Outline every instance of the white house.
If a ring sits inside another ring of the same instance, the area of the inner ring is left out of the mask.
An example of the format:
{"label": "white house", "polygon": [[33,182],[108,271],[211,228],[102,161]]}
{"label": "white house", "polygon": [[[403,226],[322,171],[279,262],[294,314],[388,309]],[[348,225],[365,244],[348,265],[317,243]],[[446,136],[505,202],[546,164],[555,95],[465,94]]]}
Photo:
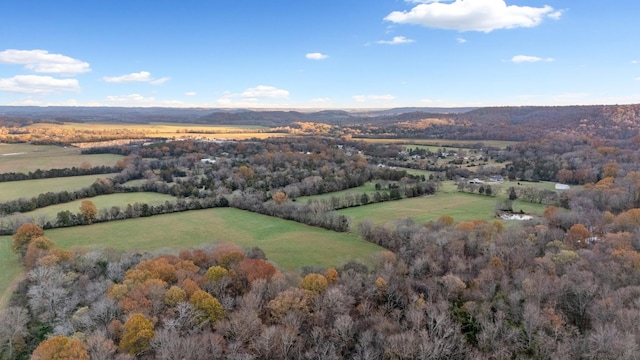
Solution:
{"label": "white house", "polygon": [[555,185],[555,190],[569,190],[570,188],[570,186],[565,184],[557,183]]}

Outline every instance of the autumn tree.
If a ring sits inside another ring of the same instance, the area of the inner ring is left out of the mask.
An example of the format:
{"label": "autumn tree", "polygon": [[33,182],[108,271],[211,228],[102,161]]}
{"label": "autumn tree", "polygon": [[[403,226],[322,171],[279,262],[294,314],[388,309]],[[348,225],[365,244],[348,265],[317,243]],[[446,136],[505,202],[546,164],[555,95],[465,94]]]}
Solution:
{"label": "autumn tree", "polygon": [[33,352],[31,359],[36,360],[89,360],[89,356],[85,347],[81,340],[60,335],[56,335],[42,342]]}
{"label": "autumn tree", "polygon": [[272,196],[273,201],[277,204],[281,204],[285,203],[288,199],[288,198],[287,194],[282,191],[276,191]]}
{"label": "autumn tree", "polygon": [[28,223],[22,225],[18,228],[16,232],[13,236],[13,241],[12,248],[13,252],[18,253],[22,259],[24,257],[28,246],[31,240],[35,238],[44,236],[44,232],[42,228],[32,223]]}
{"label": "autumn tree", "polygon": [[210,294],[202,290],[197,290],[191,296],[189,300],[195,307],[197,309],[203,312],[206,316],[201,320],[208,320],[213,327],[214,324],[225,316],[225,311],[220,302],[214,297]]}
{"label": "autumn tree", "polygon": [[29,243],[25,254],[24,259],[25,266],[29,269],[35,266],[37,261],[47,253],[47,252],[55,247],[54,243],[46,237],[41,236],[32,239]]}
{"label": "autumn tree", "polygon": [[85,221],[87,224],[91,224],[95,219],[97,215],[97,210],[96,206],[92,201],[88,200],[83,200],[81,203],[80,208],[79,208],[81,213],[84,217]]}
{"label": "autumn tree", "polygon": [[125,352],[134,355],[138,354],[146,350],[149,346],[151,340],[155,335],[153,322],[142,314],[136,313],[131,316],[124,324],[122,338],[119,345],[120,349]]}
{"label": "autumn tree", "polygon": [[302,280],[300,284],[301,288],[309,291],[317,295],[318,294],[325,291],[328,286],[328,282],[326,278],[320,274],[312,273],[305,276]]}

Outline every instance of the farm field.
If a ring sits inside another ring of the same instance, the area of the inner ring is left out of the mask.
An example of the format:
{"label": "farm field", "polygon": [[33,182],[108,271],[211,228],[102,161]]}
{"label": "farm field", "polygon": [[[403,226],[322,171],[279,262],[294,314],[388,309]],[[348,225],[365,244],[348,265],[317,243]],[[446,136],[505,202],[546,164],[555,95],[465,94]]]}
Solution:
{"label": "farm field", "polygon": [[50,192],[73,191],[78,190],[82,188],[91,186],[98,178],[107,178],[112,177],[117,174],[99,174],[93,175],[66,177],[6,182],[0,183],[0,202],[4,202],[14,200],[21,198],[30,198],[35,197],[42,193]]}
{"label": "farm field", "polygon": [[0,310],[7,304],[9,291],[6,291],[12,287],[14,280],[23,273],[23,267],[18,261],[16,255],[11,251],[12,238],[7,236],[0,239],[0,264],[2,264],[2,270],[0,273]]}
{"label": "farm field", "polygon": [[29,212],[9,216],[9,218],[16,217],[21,217],[30,218],[37,222],[41,219],[50,220],[55,220],[58,213],[67,210],[75,214],[80,212],[79,209],[80,205],[83,200],[89,200],[93,202],[99,211],[102,209],[109,209],[114,206],[118,206],[123,210],[128,204],[141,203],[146,203],[151,205],[164,203],[166,201],[174,201],[175,197],[168,195],[156,193],[142,192],[135,192],[133,193],[121,193],[96,196],[91,198],[76,200],[68,203],[52,205]]}
{"label": "farm field", "polygon": [[[220,242],[233,243],[245,248],[257,246],[264,250],[269,260],[275,263],[282,269],[295,270],[304,265],[338,266],[353,259],[367,261],[373,253],[384,249],[360,239],[358,235],[335,232],[294,222],[231,208],[217,208],[162,215],[81,226],[46,230],[45,235],[55,242],[57,246],[65,248],[80,247],[111,247],[115,249],[149,251],[166,248],[171,249],[183,249],[208,245]],[[6,242],[10,242],[11,237],[1,237]]]}
{"label": "farm field", "polygon": [[[377,192],[374,185],[377,183],[384,183],[384,181],[375,181],[366,183],[362,186],[345,190],[334,192],[328,193],[309,196],[305,196],[296,198],[296,201],[305,203],[309,200],[316,200],[334,197],[343,197],[348,194],[356,195],[359,196],[366,192],[370,196]],[[379,190],[381,193],[388,190]]]}
{"label": "farm field", "polygon": [[[372,255],[385,249],[364,241],[356,234],[338,233],[289,221],[231,208],[219,208],[178,213],[65,228],[46,230],[44,234],[62,248],[111,248],[123,250],[148,251],[167,251],[201,247],[222,242],[236,244],[244,248],[259,247],[264,251],[268,259],[282,269],[296,271],[302,266],[313,265],[328,267],[342,265],[350,260],[369,261]],[[10,285],[23,271],[11,249],[12,236],[1,236],[0,241],[0,260],[5,268],[0,274],[0,309],[6,302],[5,295]]]}
{"label": "farm field", "polygon": [[91,166],[114,166],[123,156],[111,154],[103,154],[81,155],[80,149],[72,147],[64,147],[48,145],[12,144],[0,144],[0,173],[14,172],[27,173],[39,169],[43,170],[64,168],[79,167],[84,163],[88,163]]}
{"label": "farm field", "polygon": [[[348,216],[352,219],[352,228],[357,229],[358,224],[365,220],[370,220],[377,225],[392,225],[398,220],[409,217],[419,224],[437,220],[443,215],[452,216],[455,222],[466,221],[477,219],[491,221],[495,219],[494,211],[495,203],[500,198],[481,195],[455,192],[441,192],[436,195],[398,200],[339,210],[338,213]],[[513,206],[515,211],[523,210],[527,214],[541,214],[546,209],[546,205],[535,204],[519,201],[515,201]]]}
{"label": "farm field", "polygon": [[459,140],[437,139],[420,139],[404,138],[406,139],[398,138],[391,139],[375,138],[354,138],[354,140],[362,141],[370,143],[391,144],[397,144],[406,145],[414,148],[418,145],[435,146],[433,147],[440,148],[444,147],[449,148],[466,148],[481,143],[487,146],[502,148],[504,148],[518,144],[520,142],[514,141],[484,140],[485,141],[471,140]]}
{"label": "farm field", "polygon": [[38,123],[29,126],[33,128],[56,128],[62,130],[66,129],[81,130],[108,131],[114,131],[121,130],[124,126],[128,130],[134,132],[144,133],[146,137],[153,138],[190,138],[213,139],[234,139],[238,140],[254,138],[258,138],[262,139],[274,136],[285,136],[285,133],[270,133],[266,132],[271,128],[255,125],[215,125],[180,123],[164,123],[130,124],[94,123],[81,123],[47,124]]}

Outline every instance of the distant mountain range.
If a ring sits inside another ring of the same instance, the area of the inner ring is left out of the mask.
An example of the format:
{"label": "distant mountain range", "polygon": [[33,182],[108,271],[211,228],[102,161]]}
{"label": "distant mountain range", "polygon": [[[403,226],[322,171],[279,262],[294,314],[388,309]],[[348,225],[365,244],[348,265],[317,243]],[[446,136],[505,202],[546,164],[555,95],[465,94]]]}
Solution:
{"label": "distant mountain range", "polygon": [[468,139],[500,139],[523,140],[554,132],[573,133],[614,139],[629,138],[637,135],[640,127],[640,104],[626,105],[552,106],[496,107],[472,108],[429,108],[419,107],[367,110],[275,110],[172,108],[125,108],[103,107],[22,107],[0,106],[0,120],[22,121],[29,120],[34,122],[49,121],[132,123],[166,122],[179,123],[257,125],[273,127],[290,126],[297,122],[309,122],[343,126],[360,127],[368,125],[393,129],[397,136],[432,137],[451,136]]}

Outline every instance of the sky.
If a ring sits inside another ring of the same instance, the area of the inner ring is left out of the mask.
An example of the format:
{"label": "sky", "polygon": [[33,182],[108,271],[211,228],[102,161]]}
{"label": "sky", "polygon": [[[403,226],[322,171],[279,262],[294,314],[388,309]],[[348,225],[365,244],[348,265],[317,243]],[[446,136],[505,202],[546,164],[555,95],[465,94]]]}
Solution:
{"label": "sky", "polygon": [[104,0],[8,1],[0,1],[0,105],[243,108],[364,108],[620,104],[640,103],[640,3],[636,0],[304,0]]}

